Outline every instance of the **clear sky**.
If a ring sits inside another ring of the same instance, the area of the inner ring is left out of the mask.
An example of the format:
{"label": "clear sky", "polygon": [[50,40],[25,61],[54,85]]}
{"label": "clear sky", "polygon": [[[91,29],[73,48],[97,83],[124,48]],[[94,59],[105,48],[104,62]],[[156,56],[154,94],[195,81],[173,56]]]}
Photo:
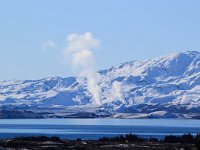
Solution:
{"label": "clear sky", "polygon": [[200,51],[200,0],[0,0],[0,80],[19,79],[37,79],[52,76],[69,76],[74,74],[73,69],[62,60],[62,52],[65,46],[65,40],[68,35],[72,33],[82,34],[86,32],[91,32],[94,37],[101,40],[101,47],[94,51],[96,59],[97,69],[106,69],[113,65],[132,60],[142,60],[152,58],[173,52],[191,50]]}

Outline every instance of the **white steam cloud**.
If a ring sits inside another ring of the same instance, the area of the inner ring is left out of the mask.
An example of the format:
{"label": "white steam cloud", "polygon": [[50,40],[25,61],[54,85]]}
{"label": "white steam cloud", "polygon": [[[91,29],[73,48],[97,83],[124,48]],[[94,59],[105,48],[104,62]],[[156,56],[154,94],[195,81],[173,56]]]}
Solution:
{"label": "white steam cloud", "polygon": [[82,77],[85,77],[87,80],[87,85],[88,91],[92,94],[95,104],[100,105],[101,103],[101,90],[99,86],[99,79],[100,75],[94,70],[95,64],[95,60],[92,49],[97,47],[100,46],[100,41],[97,39],[93,38],[92,34],[89,32],[84,33],[86,34],[74,34],[76,33],[70,34],[67,38],[67,46],[64,51],[65,57],[68,58],[70,57],[72,59],[72,63],[73,67],[81,69],[80,70],[80,74],[78,74]]}
{"label": "white steam cloud", "polygon": [[117,81],[114,81],[112,85],[112,91],[114,98],[118,99],[123,102],[124,102],[122,92],[121,83]]}

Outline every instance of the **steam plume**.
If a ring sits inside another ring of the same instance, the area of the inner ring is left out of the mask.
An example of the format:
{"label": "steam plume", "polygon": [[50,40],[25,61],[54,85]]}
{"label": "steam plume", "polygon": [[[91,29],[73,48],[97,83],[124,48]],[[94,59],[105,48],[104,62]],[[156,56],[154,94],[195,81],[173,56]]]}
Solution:
{"label": "steam plume", "polygon": [[112,85],[112,90],[114,97],[118,99],[123,102],[124,102],[122,93],[121,84],[120,82],[116,81],[114,81]]}
{"label": "steam plume", "polygon": [[85,77],[87,80],[87,85],[88,91],[92,94],[94,101],[97,105],[100,105],[101,103],[101,90],[98,84],[99,84],[99,77],[100,75],[96,72],[94,70],[95,64],[95,60],[92,49],[97,47],[100,45],[100,41],[94,38],[90,32],[86,32],[86,33],[81,35],[77,34],[74,33],[69,35],[67,38],[67,46],[64,51],[65,57],[69,58],[70,57],[71,58],[73,67],[80,69],[80,73],[78,74],[82,77]]}

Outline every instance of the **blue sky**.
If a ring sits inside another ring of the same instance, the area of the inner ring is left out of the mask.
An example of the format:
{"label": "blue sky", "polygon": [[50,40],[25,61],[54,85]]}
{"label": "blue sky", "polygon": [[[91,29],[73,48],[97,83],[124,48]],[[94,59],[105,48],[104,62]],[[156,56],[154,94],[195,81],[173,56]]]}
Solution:
{"label": "blue sky", "polygon": [[[156,57],[178,51],[195,50],[200,51],[200,10],[199,8],[200,4],[199,0],[146,0],[118,0],[50,0],[0,0],[0,65],[1,71],[0,80],[19,79],[37,79],[52,76],[68,76],[76,74],[67,63],[63,61],[62,52],[65,46],[65,40],[68,35],[72,33],[82,34],[86,32],[91,32],[94,37],[101,40],[101,47],[94,51],[96,59],[97,69],[103,69],[108,68],[113,65],[132,60],[142,60]],[[49,40],[53,41],[56,45],[48,48],[44,48],[43,44]]]}

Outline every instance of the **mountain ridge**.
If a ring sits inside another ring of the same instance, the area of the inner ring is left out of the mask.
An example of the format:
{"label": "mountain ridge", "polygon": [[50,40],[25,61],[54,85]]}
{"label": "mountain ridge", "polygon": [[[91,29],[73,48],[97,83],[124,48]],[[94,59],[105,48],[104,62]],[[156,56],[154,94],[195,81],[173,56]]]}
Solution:
{"label": "mountain ridge", "polygon": [[[135,118],[200,118],[200,52],[194,51],[187,51],[185,52],[174,53],[145,61],[133,61],[120,64],[109,69],[101,70],[99,71],[100,77],[100,83],[99,85],[102,90],[101,105],[99,106],[95,105],[91,94],[87,89],[86,79],[77,77],[50,77],[37,80],[13,80],[0,82],[0,106],[1,110],[0,117],[3,118],[8,111],[19,111],[23,112],[30,111],[38,117],[38,114],[44,113],[39,117],[80,117],[81,114],[85,114],[81,117],[100,117]],[[114,82],[118,82],[120,85],[120,96],[116,96],[112,86]],[[84,111],[80,111],[79,108],[84,108]],[[22,112],[20,116],[24,116]]]}

